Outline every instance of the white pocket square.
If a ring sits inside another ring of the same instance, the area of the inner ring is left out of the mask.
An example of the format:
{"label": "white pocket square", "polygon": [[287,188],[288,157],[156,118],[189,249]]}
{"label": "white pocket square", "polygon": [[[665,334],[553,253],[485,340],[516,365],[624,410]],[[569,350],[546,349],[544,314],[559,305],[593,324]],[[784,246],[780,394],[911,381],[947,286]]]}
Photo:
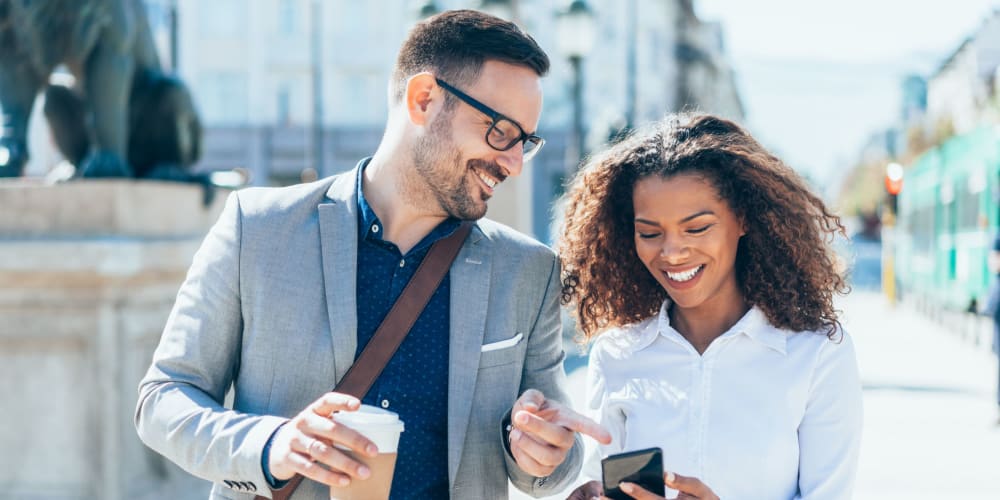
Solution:
{"label": "white pocket square", "polygon": [[523,337],[523,333],[517,333],[514,337],[504,340],[483,345],[480,352],[487,352],[506,348],[511,347],[517,345],[521,341]]}

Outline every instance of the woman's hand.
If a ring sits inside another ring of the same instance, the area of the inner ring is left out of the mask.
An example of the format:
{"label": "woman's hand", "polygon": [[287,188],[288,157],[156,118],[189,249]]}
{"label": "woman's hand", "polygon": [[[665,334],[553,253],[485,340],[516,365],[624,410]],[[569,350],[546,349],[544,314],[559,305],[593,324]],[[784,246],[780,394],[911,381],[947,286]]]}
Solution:
{"label": "woman's hand", "polygon": [[[719,497],[707,486],[697,478],[681,476],[670,472],[664,472],[664,484],[680,493],[675,499],[680,500],[719,500]],[[649,500],[662,499],[664,498],[654,494],[633,483],[628,483],[624,482],[620,484],[621,490],[633,498],[640,500]]]}
{"label": "woman's hand", "polygon": [[603,498],[603,490],[601,482],[597,481],[591,481],[582,485],[572,492],[567,498],[567,500],[591,500],[595,498]]}

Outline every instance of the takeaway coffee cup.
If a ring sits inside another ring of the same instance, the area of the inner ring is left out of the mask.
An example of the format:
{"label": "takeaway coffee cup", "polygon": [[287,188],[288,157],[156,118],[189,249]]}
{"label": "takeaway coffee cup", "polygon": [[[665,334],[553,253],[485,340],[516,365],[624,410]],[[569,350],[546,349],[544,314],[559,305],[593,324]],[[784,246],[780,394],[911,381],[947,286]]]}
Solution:
{"label": "takeaway coffee cup", "polygon": [[396,461],[398,441],[404,426],[396,413],[372,406],[362,405],[356,412],[336,412],[332,417],[335,421],[353,429],[368,438],[377,446],[379,453],[377,457],[372,458],[347,451],[345,452],[353,458],[369,467],[371,474],[368,479],[353,479],[348,487],[331,487],[330,500],[361,500],[388,499]]}

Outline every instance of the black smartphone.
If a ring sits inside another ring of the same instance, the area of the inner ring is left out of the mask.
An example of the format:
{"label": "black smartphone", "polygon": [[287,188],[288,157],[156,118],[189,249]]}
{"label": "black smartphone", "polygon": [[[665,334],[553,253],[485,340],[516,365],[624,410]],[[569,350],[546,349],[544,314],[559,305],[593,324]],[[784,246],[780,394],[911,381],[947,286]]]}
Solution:
{"label": "black smartphone", "polygon": [[665,496],[665,487],[663,477],[662,449],[657,447],[611,455],[601,461],[602,469],[604,496],[614,500],[632,500],[630,496],[621,491],[618,485],[622,482],[630,482],[636,484],[653,493],[661,496]]}

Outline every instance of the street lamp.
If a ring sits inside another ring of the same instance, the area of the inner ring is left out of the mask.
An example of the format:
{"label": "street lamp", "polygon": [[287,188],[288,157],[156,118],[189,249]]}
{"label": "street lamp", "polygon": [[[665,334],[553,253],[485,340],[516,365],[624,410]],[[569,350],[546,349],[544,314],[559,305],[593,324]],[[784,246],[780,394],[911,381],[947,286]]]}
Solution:
{"label": "street lamp", "polygon": [[323,12],[321,0],[313,0],[310,4],[310,57],[311,75],[312,113],[311,163],[310,167],[314,169],[319,176],[325,176],[329,174],[326,170],[324,154],[324,127],[323,94],[322,90],[323,74],[322,37],[323,31],[321,26]]}
{"label": "street lamp", "polygon": [[435,15],[439,13],[440,11],[434,0],[426,0],[423,4],[418,7],[417,12],[418,21],[422,20]]}
{"label": "street lamp", "polygon": [[511,3],[511,0],[481,0],[478,10],[502,19],[509,20],[513,20],[514,16],[514,9]]}
{"label": "street lamp", "polygon": [[584,0],[573,0],[566,10],[557,15],[557,45],[560,52],[568,58],[573,72],[573,83],[572,92],[573,110],[572,131],[570,141],[568,164],[576,167],[585,156],[583,114],[583,83],[582,60],[592,49],[595,41],[596,29],[593,12]]}

